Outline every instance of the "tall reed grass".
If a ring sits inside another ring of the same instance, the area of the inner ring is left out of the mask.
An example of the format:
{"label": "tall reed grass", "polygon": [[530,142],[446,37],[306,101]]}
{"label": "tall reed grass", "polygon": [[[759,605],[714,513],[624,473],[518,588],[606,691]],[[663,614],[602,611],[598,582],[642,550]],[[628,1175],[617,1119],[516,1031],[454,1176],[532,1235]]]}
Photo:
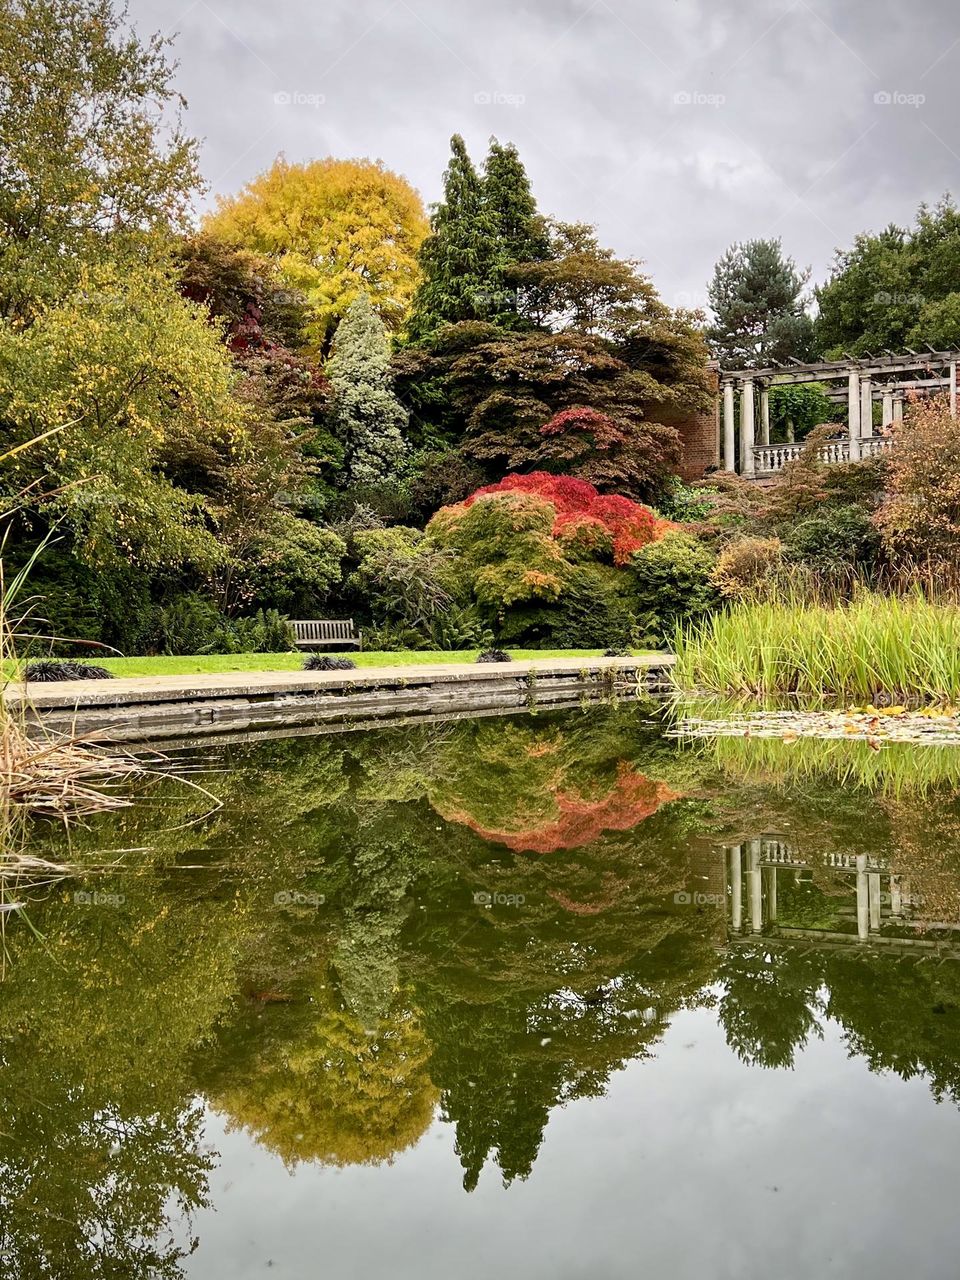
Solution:
{"label": "tall reed grass", "polygon": [[903,701],[960,702],[960,604],[933,602],[919,591],[903,596],[859,592],[851,601],[834,606],[790,600],[740,604],[693,627],[679,628],[674,641],[677,659],[672,678],[679,689],[763,696],[794,694],[813,699],[838,699],[868,702],[884,695]]}

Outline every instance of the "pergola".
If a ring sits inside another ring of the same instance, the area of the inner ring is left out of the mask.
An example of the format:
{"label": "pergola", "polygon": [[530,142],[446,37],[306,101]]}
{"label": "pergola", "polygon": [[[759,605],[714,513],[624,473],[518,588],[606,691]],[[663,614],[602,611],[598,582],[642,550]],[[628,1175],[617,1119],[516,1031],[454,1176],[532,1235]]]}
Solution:
{"label": "pergola", "polygon": [[[951,416],[957,417],[957,366],[960,350],[935,351],[931,347],[925,352],[908,351],[905,355],[887,352],[879,356],[847,357],[840,361],[774,363],[768,367],[719,372],[722,401],[722,458],[724,470],[752,477],[774,474],[803,448],[799,443],[770,444],[769,392],[772,387],[816,383],[840,383],[826,392],[831,399],[848,403],[847,437],[822,445],[821,453],[826,461],[855,461],[875,455],[890,446],[889,426],[903,417],[903,400],[911,394],[949,391]],[[873,400],[882,401],[882,435],[873,434]],[[740,431],[738,468],[735,414],[735,392],[740,391]],[[756,438],[759,417],[759,444]]]}

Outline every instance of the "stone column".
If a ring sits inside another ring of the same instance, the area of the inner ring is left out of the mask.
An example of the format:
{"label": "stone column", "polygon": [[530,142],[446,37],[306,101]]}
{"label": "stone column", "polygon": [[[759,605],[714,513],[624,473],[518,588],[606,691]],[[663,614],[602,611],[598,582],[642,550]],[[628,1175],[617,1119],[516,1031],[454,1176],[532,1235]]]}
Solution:
{"label": "stone column", "polygon": [[882,424],[883,428],[889,428],[893,420],[893,397],[892,393],[884,390],[882,398]]}
{"label": "stone column", "polygon": [[795,428],[792,419],[788,419],[786,423],[786,436],[789,443],[795,443]]}
{"label": "stone column", "polygon": [[860,404],[860,439],[870,439],[873,434],[872,393],[872,380],[868,377],[861,379]]}
{"label": "stone column", "polygon": [[950,411],[951,415],[955,420],[957,417],[957,361],[951,361],[950,366]]}
{"label": "stone column", "polygon": [[753,450],[755,441],[754,432],[754,382],[752,378],[745,378],[741,384],[741,419],[740,423],[741,437],[741,473],[746,476],[751,477],[755,475],[755,462]]}
{"label": "stone column", "polygon": [[761,387],[760,396],[761,420],[761,444],[768,447],[770,443],[770,415],[769,388],[765,385]]}
{"label": "stone column", "polygon": [[723,380],[723,467],[725,471],[735,472],[736,468],[735,412],[734,403],[734,385],[732,380]]}
{"label": "stone column", "polygon": [[859,370],[851,369],[848,374],[848,426],[849,454],[851,462],[859,459],[860,412],[860,385]]}
{"label": "stone column", "polygon": [[893,419],[894,423],[902,422],[903,418],[904,397],[902,393],[894,394],[893,401]]}
{"label": "stone column", "polygon": [[742,927],[742,846],[732,846],[730,850],[731,872],[731,925],[734,932],[740,932]]}
{"label": "stone column", "polygon": [[903,906],[901,888],[901,879],[899,875],[890,875],[889,888],[891,908],[891,914],[898,918],[902,916],[903,912]]}

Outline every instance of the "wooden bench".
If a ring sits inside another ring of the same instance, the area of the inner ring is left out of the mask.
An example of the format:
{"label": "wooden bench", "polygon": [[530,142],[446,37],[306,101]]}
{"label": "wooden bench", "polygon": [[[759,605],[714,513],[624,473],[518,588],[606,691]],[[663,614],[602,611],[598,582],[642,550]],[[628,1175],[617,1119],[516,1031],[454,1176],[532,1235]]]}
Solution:
{"label": "wooden bench", "polygon": [[290,624],[294,630],[296,643],[299,649],[341,648],[353,647],[360,651],[362,647],[362,633],[355,629],[353,619],[347,620],[292,620]]}

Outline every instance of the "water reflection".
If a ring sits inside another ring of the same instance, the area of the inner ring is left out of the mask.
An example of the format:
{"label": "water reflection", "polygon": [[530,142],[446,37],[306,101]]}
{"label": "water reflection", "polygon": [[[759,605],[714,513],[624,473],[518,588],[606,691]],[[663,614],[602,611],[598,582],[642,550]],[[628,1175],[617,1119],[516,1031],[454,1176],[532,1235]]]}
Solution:
{"label": "water reflection", "polygon": [[[212,782],[225,806],[191,825],[202,803],[160,787],[137,807],[73,835],[72,856],[102,862],[105,850],[131,850],[106,877],[60,886],[8,927],[6,979],[0,991],[0,1256],[9,1275],[101,1277],[182,1275],[219,1158],[204,1145],[204,1110],[290,1169],[391,1169],[439,1119],[449,1125],[466,1192],[492,1171],[506,1185],[533,1180],[550,1116],[580,1099],[604,1099],[617,1072],[655,1058],[672,1022],[684,1011],[706,1010],[739,1061],[759,1069],[800,1066],[804,1048],[835,1026],[865,1069],[925,1080],[933,1097],[960,1100],[960,969],[957,964],[956,793],[922,766],[922,783],[886,777],[850,775],[848,759],[803,760],[803,778],[763,756],[676,745],[642,709],[619,707],[581,713],[278,742],[216,756]],[[38,832],[38,851],[49,851],[62,836]]]}

